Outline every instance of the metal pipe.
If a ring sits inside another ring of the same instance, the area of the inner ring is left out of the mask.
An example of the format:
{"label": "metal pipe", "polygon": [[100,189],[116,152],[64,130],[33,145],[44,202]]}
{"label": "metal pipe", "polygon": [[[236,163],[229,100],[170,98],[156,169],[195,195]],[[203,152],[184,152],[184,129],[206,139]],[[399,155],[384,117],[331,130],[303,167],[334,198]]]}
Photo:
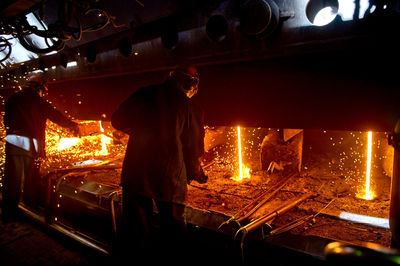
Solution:
{"label": "metal pipe", "polygon": [[109,199],[110,197],[110,213],[112,221],[114,234],[116,235],[117,233],[117,226],[116,219],[115,206],[114,204],[115,198],[121,194],[121,190],[119,190],[111,193]]}
{"label": "metal pipe", "polygon": [[[240,228],[240,221],[241,221],[245,220],[240,218],[244,215],[246,218],[248,217],[255,212],[256,208],[258,209],[263,204],[279,191],[287,182],[290,178],[294,176],[295,175],[291,175],[291,176],[281,180],[266,191],[257,196],[255,200],[254,200],[236,213],[229,219],[223,223],[218,227],[219,231],[223,226],[227,225],[232,222],[235,222]],[[260,205],[261,202],[255,206],[255,204],[273,190],[276,189],[272,194],[262,201],[263,203]],[[246,212],[251,212],[247,217],[246,213]]]}
{"label": "metal pipe", "polygon": [[269,236],[280,234],[284,232],[286,232],[308,221],[315,218],[332,203],[335,199],[334,197],[332,200],[319,211],[316,214],[310,215],[305,216],[295,220],[287,224],[273,230],[269,233]]}
{"label": "metal pipe", "polygon": [[242,261],[244,261],[244,240],[248,233],[256,229],[264,224],[269,222],[271,221],[279,215],[280,215],[288,211],[304,200],[312,196],[314,194],[308,193],[303,195],[303,196],[288,204],[285,204],[281,207],[269,214],[261,217],[255,220],[247,225],[240,228],[236,233],[233,239],[237,239],[238,235],[241,233],[242,235],[240,239],[240,245],[241,251]]}
{"label": "metal pipe", "polygon": [[57,231],[85,245],[106,255],[110,255],[110,251],[105,248],[104,248],[99,244],[95,241],[88,240],[90,239],[79,235],[72,230],[68,230],[68,229],[58,224],[54,223],[47,223],[44,217],[27,208],[26,208],[24,204],[19,204],[18,207],[28,216],[43,225],[47,227]]}
{"label": "metal pipe", "polygon": [[253,231],[262,225],[270,221],[279,215],[280,215],[288,211],[304,200],[312,196],[314,194],[308,193],[306,194],[305,194],[301,197],[295,200],[288,204],[286,203],[282,206],[276,210],[269,214],[263,216],[240,228],[235,234],[235,238],[242,232],[246,235],[252,231]]}
{"label": "metal pipe", "polygon": [[249,217],[253,214],[262,206],[274,196],[281,190],[281,188],[285,186],[287,181],[287,180],[282,184],[278,187],[278,188],[265,198],[253,208],[248,212],[237,220],[237,221],[240,225],[240,221],[241,222]]}

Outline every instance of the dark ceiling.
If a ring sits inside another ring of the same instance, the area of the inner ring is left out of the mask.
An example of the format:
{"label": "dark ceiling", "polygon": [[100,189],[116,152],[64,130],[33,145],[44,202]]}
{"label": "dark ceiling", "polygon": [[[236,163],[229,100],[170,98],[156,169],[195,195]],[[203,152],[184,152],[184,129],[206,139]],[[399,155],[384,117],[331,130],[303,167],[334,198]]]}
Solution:
{"label": "dark ceiling", "polygon": [[[210,125],[237,125],[298,128],[359,129],[391,130],[400,116],[400,109],[396,101],[400,96],[396,68],[400,58],[398,33],[394,30],[400,26],[399,11],[399,1],[370,1],[389,4],[368,12],[360,19],[361,1],[355,0],[351,17],[340,14],[330,23],[324,26],[316,26],[310,23],[307,11],[312,3],[336,2],[320,0],[250,0],[202,1],[112,0],[108,1],[77,1],[82,4],[92,4],[91,9],[104,10],[111,21],[101,30],[83,33],[79,41],[71,35],[63,49],[52,55],[44,55],[22,65],[11,66],[6,72],[15,76],[32,69],[42,68],[50,81],[50,99],[76,119],[98,119],[111,114],[122,100],[139,87],[163,80],[168,70],[176,64],[183,61],[193,63],[198,67],[201,77],[199,93],[196,98],[205,108],[206,122]],[[44,1],[44,7],[35,11],[49,25],[58,23],[62,1]],[[96,11],[81,14],[86,8],[73,10],[79,15],[82,27],[90,27],[102,23],[106,14]],[[2,1],[0,15],[10,9],[17,13],[17,7],[40,7],[37,1]],[[61,65],[63,57],[68,62],[75,62],[77,66],[68,68]],[[1,21],[9,21],[16,17],[3,17]],[[72,19],[70,26],[76,27],[76,20]]]}
{"label": "dark ceiling", "polygon": [[0,4],[0,16],[1,20],[4,20],[11,19],[16,16],[26,13],[30,10],[34,9],[37,5],[44,1],[42,0],[2,0]]}
{"label": "dark ceiling", "polygon": [[[180,30],[185,27],[194,27],[193,22],[194,17],[188,17],[194,14],[195,10],[207,13],[207,9],[211,10],[216,9],[221,1],[212,1],[208,0],[200,1],[188,1],[180,0],[176,1],[166,0],[162,1],[156,0],[106,0],[102,1],[94,0],[26,0],[9,0],[0,4],[0,25],[13,23],[20,17],[33,11],[37,16],[41,18],[46,25],[57,30],[66,23],[71,28],[75,28],[82,27],[82,34],[78,41],[76,37],[77,32],[70,33],[66,29],[63,33],[67,34],[71,33],[72,36],[66,36],[65,48],[74,48],[109,36],[113,36],[119,33],[129,31],[136,30],[142,26],[147,24],[148,29],[160,31],[161,24],[167,27],[168,19],[165,18],[187,20],[182,22],[179,26]],[[100,24],[107,20],[106,15],[110,21],[105,26],[100,29],[93,30],[93,26]],[[149,37],[157,33],[148,32]],[[190,22],[190,24],[185,26],[183,22]]]}

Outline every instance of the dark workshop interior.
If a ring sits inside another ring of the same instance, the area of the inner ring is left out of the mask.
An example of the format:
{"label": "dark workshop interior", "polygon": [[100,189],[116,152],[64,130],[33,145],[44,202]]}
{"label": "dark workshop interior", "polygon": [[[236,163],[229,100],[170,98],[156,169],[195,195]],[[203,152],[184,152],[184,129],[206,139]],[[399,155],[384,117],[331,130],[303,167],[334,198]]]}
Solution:
{"label": "dark workshop interior", "polygon": [[[188,251],[183,251],[186,263],[297,265],[336,265],[340,263],[400,265],[400,84],[398,65],[400,58],[400,1],[394,0],[144,0],[2,0],[0,7],[0,196],[6,158],[6,127],[3,122],[6,101],[24,86],[31,75],[36,74],[46,78],[48,90],[44,98],[63,114],[78,124],[81,137],[72,136],[68,130],[48,120],[45,134],[46,156],[40,163],[40,198],[31,202],[22,196],[18,205],[21,221],[0,224],[0,260],[10,264],[118,264],[115,240],[121,225],[123,203],[121,173],[129,136],[113,127],[111,119],[118,106],[130,95],[145,86],[163,82],[174,67],[184,62],[196,67],[199,74],[199,92],[191,99],[204,113],[204,152],[199,161],[208,179],[206,183],[193,181],[188,184],[185,206]],[[158,211],[154,208],[154,227],[158,226]],[[140,263],[133,255],[129,264]]]}

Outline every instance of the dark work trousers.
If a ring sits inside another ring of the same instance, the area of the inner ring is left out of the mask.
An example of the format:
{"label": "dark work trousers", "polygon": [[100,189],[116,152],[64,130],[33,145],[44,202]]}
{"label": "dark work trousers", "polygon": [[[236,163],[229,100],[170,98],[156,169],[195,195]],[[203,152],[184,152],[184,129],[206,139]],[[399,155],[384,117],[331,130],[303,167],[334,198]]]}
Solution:
{"label": "dark work trousers", "polygon": [[6,157],[3,182],[2,195],[2,217],[5,221],[9,220],[13,220],[17,217],[18,203],[22,201],[32,206],[37,206],[40,201],[39,194],[40,194],[39,184],[40,182],[39,169],[38,165],[34,163],[34,158],[32,153],[24,150],[12,144],[6,143]]}
{"label": "dark work trousers", "polygon": [[154,201],[159,214],[155,214],[154,209],[153,199],[146,197],[137,195],[133,195],[123,190],[123,206],[121,226],[119,237],[119,242],[118,246],[121,250],[118,251],[123,257],[135,255],[144,256],[146,260],[153,260],[153,262],[161,262],[174,261],[182,255],[182,249],[185,245],[184,234],[186,229],[186,225],[184,217],[184,205],[175,203],[156,200]]}

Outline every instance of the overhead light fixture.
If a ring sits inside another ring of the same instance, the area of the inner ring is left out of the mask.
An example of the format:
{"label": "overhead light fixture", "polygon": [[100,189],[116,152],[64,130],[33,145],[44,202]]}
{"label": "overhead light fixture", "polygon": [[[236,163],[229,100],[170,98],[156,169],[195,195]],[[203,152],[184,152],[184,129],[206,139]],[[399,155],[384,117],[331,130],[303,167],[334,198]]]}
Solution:
{"label": "overhead light fixture", "polygon": [[310,23],[316,26],[324,26],[332,22],[336,17],[338,13],[339,7],[339,5],[338,0],[311,0],[307,3],[306,10],[306,15]]}
{"label": "overhead light fixture", "polygon": [[240,12],[239,16],[240,22],[240,28],[241,32],[248,36],[252,37],[265,38],[272,34],[276,30],[280,20],[280,13],[279,8],[275,2],[271,0],[249,0],[243,2],[240,6]]}
{"label": "overhead light fixture", "polygon": [[70,62],[67,63],[67,68],[77,66],[77,61],[72,61]]}

